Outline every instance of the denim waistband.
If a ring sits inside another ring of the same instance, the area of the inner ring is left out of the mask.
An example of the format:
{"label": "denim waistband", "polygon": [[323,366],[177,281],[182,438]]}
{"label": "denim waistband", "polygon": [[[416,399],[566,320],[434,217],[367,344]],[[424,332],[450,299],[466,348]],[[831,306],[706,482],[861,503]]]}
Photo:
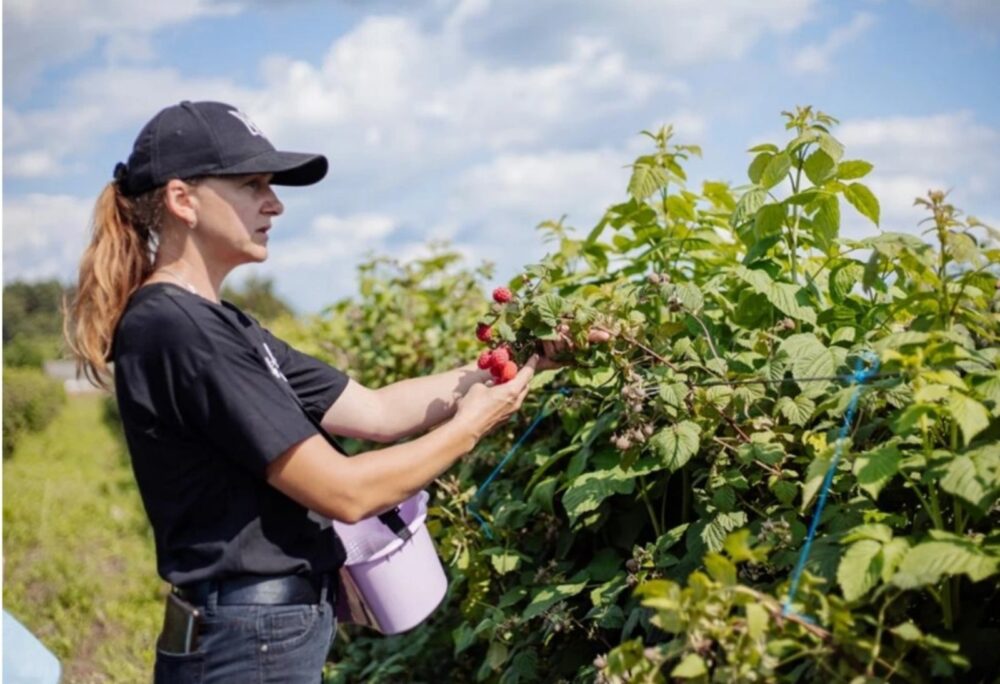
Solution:
{"label": "denim waistband", "polygon": [[192,584],[174,588],[174,592],[183,599],[195,605],[207,605],[213,602],[219,605],[280,605],[315,604],[325,601],[332,601],[336,592],[337,574],[331,573],[322,575],[296,575],[276,576],[246,575],[230,577],[219,580],[206,580]]}

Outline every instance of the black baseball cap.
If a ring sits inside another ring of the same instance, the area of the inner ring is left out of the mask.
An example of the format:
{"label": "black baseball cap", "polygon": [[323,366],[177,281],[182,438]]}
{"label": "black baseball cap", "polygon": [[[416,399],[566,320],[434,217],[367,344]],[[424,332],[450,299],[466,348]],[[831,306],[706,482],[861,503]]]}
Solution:
{"label": "black baseball cap", "polygon": [[173,179],[214,176],[273,173],[272,184],[298,186],[316,183],[324,177],[328,168],[328,162],[324,155],[278,151],[246,114],[235,107],[224,103],[207,101],[197,102],[184,101],[159,111],[143,128],[136,139],[127,164],[119,163],[115,168],[114,177],[124,195],[135,196],[158,187]]}

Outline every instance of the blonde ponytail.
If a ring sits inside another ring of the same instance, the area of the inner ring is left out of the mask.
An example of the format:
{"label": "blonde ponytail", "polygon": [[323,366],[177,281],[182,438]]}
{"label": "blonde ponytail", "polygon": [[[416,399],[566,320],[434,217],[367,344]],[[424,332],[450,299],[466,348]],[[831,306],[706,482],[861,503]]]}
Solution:
{"label": "blonde ponytail", "polygon": [[114,333],[130,297],[151,274],[163,207],[164,191],[162,187],[131,199],[121,193],[117,182],[111,182],[102,191],[95,205],[92,238],[81,259],[78,284],[72,302],[65,305],[64,334],[69,348],[77,363],[78,375],[82,373],[95,386],[110,390],[111,373],[108,365]]}

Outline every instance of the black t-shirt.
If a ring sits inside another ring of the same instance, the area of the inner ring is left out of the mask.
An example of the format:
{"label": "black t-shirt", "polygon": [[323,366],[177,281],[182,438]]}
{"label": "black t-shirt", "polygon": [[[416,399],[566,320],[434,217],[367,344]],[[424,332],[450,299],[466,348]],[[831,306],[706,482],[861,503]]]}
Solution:
{"label": "black t-shirt", "polygon": [[159,575],[174,585],[241,574],[300,574],[332,571],[344,562],[344,550],[328,523],[265,482],[265,467],[290,447],[318,432],[238,326],[256,326],[297,396],[314,418],[319,419],[348,385],[346,374],[288,346],[230,303],[217,304],[169,283],[142,286],[132,297],[116,331],[113,349],[114,375],[117,399],[137,483],[154,532]]}

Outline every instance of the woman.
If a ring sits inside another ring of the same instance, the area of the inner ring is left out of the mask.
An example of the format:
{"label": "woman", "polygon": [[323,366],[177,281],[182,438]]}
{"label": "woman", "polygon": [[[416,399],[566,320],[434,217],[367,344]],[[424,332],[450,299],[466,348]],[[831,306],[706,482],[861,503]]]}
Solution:
{"label": "woman", "polygon": [[[137,483],[154,532],[159,574],[174,587],[157,649],[155,679],[159,682],[318,682],[335,626],[331,602],[344,551],[324,518],[352,522],[390,509],[428,485],[520,407],[540,359],[533,357],[510,383],[491,387],[488,373],[471,364],[450,372],[400,382],[376,391],[360,385],[341,372],[290,347],[219,296],[224,278],[237,266],[267,258],[269,231],[284,208],[271,186],[315,184],[326,174],[327,160],[322,156],[277,151],[243,112],[220,102],[183,102],[160,111],[140,132],[127,163],[119,164],[96,204],[93,237],[82,259],[77,292],[67,318],[67,338],[81,368],[93,382],[108,387],[113,360],[113,380]],[[347,458],[332,447],[315,425],[330,433],[388,443],[441,426],[414,440]],[[198,610],[194,632],[185,619]]]}

